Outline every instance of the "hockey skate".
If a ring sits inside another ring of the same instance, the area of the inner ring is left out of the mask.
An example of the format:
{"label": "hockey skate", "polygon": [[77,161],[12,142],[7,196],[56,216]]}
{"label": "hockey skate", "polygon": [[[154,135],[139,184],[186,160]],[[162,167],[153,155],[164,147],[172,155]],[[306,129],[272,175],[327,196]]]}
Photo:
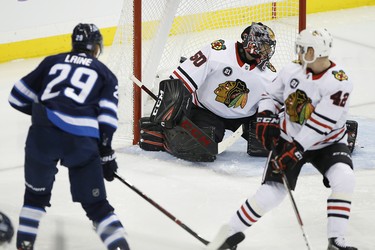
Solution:
{"label": "hockey skate", "polygon": [[22,242],[20,247],[18,247],[18,250],[33,250],[33,244],[34,246],[33,242],[28,241],[24,241]]}
{"label": "hockey skate", "polygon": [[358,248],[349,246],[342,245],[338,242],[337,238],[331,238],[330,237],[329,242],[327,250],[358,250]]}
{"label": "hockey skate", "polygon": [[244,240],[245,236],[244,233],[240,232],[237,233],[227,238],[223,244],[218,248],[219,250],[226,249],[235,250],[237,249],[237,245]]}
{"label": "hockey skate", "polygon": [[230,235],[230,230],[228,225],[223,225],[215,237],[208,246],[207,250],[221,250],[226,249],[235,250],[237,249],[237,245],[244,240],[245,236],[243,232],[238,232],[232,235],[228,237],[228,235]]}

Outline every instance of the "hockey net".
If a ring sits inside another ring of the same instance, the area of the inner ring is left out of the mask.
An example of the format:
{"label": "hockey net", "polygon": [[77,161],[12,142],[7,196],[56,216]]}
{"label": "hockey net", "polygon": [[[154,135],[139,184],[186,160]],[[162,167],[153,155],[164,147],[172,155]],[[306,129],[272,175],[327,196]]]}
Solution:
{"label": "hockey net", "polygon": [[[119,105],[119,127],[114,141],[122,145],[136,143],[138,139],[136,130],[140,116],[145,116],[149,114],[153,104],[149,97],[134,86],[130,76],[135,75],[142,80],[143,84],[157,94],[158,83],[169,76],[173,69],[177,67],[181,57],[189,57],[203,46],[217,39],[232,40],[240,41],[240,33],[253,22],[262,22],[270,27],[275,33],[277,42],[276,51],[271,61],[277,69],[295,58],[293,47],[295,38],[305,19],[305,0],[283,0],[277,1],[257,0],[135,0],[124,0],[121,15],[113,43],[110,50],[108,64],[118,78],[120,87],[119,92],[120,96]],[[137,18],[137,13],[141,13],[141,19]],[[141,64],[136,62],[141,58]],[[137,89],[134,95],[133,88]]]}

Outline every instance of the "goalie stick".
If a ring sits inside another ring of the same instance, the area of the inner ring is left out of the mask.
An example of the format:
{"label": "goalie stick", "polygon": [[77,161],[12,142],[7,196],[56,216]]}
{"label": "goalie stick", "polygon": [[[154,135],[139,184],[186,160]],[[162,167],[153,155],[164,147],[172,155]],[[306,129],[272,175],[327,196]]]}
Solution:
{"label": "goalie stick", "polygon": [[[239,128],[228,137],[226,138],[222,141],[218,143],[217,148],[217,154],[220,154],[231,146],[240,138],[243,133],[243,129],[241,125]],[[139,80],[133,75],[129,78],[137,85],[148,94],[156,101],[157,100],[157,96],[153,93]]]}
{"label": "goalie stick", "polygon": [[133,185],[120,176],[116,173],[114,173],[114,176],[120,181],[131,189],[143,198],[160,211],[168,217],[185,230],[205,245],[209,245],[209,241],[208,241],[201,237],[195,232],[170,213],[162,207],[157,203],[143,193]]}

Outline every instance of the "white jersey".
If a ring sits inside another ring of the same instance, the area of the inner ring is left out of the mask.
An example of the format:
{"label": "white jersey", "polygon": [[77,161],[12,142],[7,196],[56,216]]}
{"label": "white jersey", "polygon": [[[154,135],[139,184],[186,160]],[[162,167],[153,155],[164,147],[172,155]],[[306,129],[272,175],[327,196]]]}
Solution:
{"label": "white jersey", "polygon": [[336,142],[341,142],[346,143],[346,123],[349,106],[349,99],[353,86],[351,81],[341,67],[331,61],[331,67],[321,74],[316,75],[306,70],[297,62],[293,62],[282,69],[278,76],[272,84],[267,87],[267,91],[271,97],[275,100],[276,106],[271,106],[267,103],[260,102],[259,107],[259,112],[266,110],[276,111],[275,107],[280,108],[284,105],[283,110],[280,114],[281,136],[290,141],[292,138],[301,144],[305,150],[312,150],[319,149]]}
{"label": "white jersey", "polygon": [[[184,62],[172,73],[171,77],[175,79],[181,79],[185,86],[193,95],[193,103],[198,106],[209,110],[218,116],[229,119],[233,119],[247,117],[254,115],[257,110],[259,102],[265,92],[265,85],[270,84],[276,76],[276,71],[271,63],[267,63],[265,68],[261,71],[256,65],[252,65],[242,62],[236,48],[241,45],[234,42],[227,42],[223,40],[218,40],[203,48]],[[272,103],[270,99],[267,100]]]}

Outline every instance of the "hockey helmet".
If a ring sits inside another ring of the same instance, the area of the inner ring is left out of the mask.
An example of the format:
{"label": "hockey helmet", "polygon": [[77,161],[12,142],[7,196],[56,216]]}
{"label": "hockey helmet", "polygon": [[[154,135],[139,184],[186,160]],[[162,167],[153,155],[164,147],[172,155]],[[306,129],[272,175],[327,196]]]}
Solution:
{"label": "hockey helmet", "polygon": [[0,245],[1,245],[8,242],[9,243],[11,242],[14,232],[14,230],[12,224],[10,220],[6,215],[1,212],[0,213]]}
{"label": "hockey helmet", "polygon": [[89,24],[79,23],[74,29],[72,35],[72,43],[73,51],[80,52],[94,52],[95,50],[95,45],[99,45],[100,49],[100,51],[98,55],[102,52],[103,48],[103,38],[97,26],[93,24]]}
{"label": "hockey helmet", "polygon": [[242,42],[244,50],[248,53],[258,61],[258,63],[265,61],[269,61],[273,55],[275,51],[276,43],[275,35],[271,28],[265,25],[260,22],[254,22],[244,30],[241,35]]}
{"label": "hockey helmet", "polygon": [[[329,56],[331,51],[333,39],[332,35],[325,29],[305,29],[300,32],[296,39],[295,46],[295,50],[296,54],[301,53],[303,58],[305,62],[310,63],[315,62],[316,58],[325,57]],[[308,61],[305,60],[305,55],[309,47],[313,48],[314,52],[314,57],[312,60]]]}

